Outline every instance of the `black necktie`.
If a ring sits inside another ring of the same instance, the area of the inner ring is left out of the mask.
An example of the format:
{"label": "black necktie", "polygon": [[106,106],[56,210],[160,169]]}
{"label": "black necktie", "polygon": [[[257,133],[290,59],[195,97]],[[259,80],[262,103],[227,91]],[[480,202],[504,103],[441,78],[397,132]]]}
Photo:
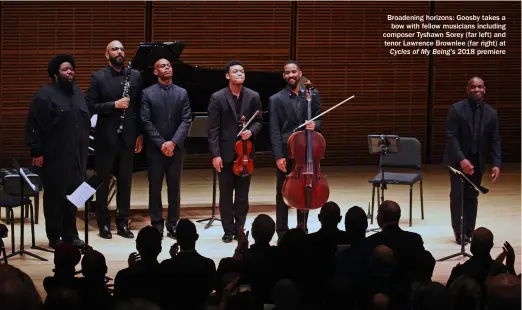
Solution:
{"label": "black necktie", "polygon": [[471,152],[473,153],[477,153],[478,151],[479,135],[480,131],[480,127],[481,111],[478,105],[474,108],[474,114],[473,112],[474,117],[473,124],[473,135],[472,139]]}

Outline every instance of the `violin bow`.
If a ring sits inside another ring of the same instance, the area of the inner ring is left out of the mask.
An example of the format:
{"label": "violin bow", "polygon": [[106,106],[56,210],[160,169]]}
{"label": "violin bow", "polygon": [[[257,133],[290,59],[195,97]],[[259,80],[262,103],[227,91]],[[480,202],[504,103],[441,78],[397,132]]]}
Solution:
{"label": "violin bow", "polygon": [[300,128],[304,126],[305,126],[313,121],[318,118],[334,109],[348,101],[355,97],[355,95],[352,95],[352,96],[346,99],[334,106],[320,114],[305,122],[294,129],[294,132],[298,130]]}
{"label": "violin bow", "polygon": [[241,134],[248,126],[253,120],[260,112],[260,110],[257,110],[254,114],[246,124],[240,131],[237,135],[236,137],[239,137]]}

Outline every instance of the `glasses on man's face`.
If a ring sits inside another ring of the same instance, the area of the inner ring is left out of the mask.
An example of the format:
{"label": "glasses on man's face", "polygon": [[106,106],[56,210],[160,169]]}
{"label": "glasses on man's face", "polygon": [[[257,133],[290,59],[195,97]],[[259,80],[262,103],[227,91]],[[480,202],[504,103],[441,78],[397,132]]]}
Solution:
{"label": "glasses on man's face", "polygon": [[110,48],[109,51],[117,51],[119,50],[123,52],[124,50],[124,48],[122,47],[112,47],[114,48]]}

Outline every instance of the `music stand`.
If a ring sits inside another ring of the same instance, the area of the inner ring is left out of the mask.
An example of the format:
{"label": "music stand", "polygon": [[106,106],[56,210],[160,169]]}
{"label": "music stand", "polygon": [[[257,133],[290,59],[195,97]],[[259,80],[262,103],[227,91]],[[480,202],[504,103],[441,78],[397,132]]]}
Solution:
{"label": "music stand", "polygon": [[464,205],[464,185],[465,185],[479,192],[480,193],[485,194],[489,192],[489,190],[481,186],[475,185],[465,174],[460,171],[455,169],[449,165],[447,166],[452,173],[456,175],[460,179],[461,183],[461,205],[460,228],[460,234],[461,248],[460,252],[442,258],[436,261],[442,261],[450,259],[455,257],[462,256],[470,258],[473,256],[465,251],[465,246],[466,244],[463,239],[464,235],[463,219]]}
{"label": "music stand", "polygon": [[[384,192],[387,188],[384,178],[383,157],[390,154],[398,153],[400,148],[400,138],[396,135],[385,135],[382,134],[378,135],[368,135],[368,145],[370,154],[380,154],[380,159],[379,166],[381,173],[380,188],[381,186],[381,205],[384,201]],[[376,228],[374,229],[368,229],[367,232],[380,230],[380,228]]]}
{"label": "music stand", "polygon": [[[191,124],[189,131],[188,137],[193,138],[204,138],[206,143],[208,144],[208,116],[195,116],[195,117]],[[216,203],[217,181],[217,171],[212,166],[213,174],[213,185],[212,208],[212,213],[211,217],[203,219],[197,220],[195,221],[199,223],[207,221],[208,222],[203,229],[207,229],[211,227],[214,221],[221,221],[221,219],[217,218],[215,214]]]}
{"label": "music stand", "polygon": [[[49,260],[25,250],[24,245],[24,211],[25,207],[24,200],[24,194],[25,182],[30,187],[36,192],[40,191],[40,186],[32,184],[23,171],[20,166],[18,162],[13,157],[13,165],[19,175],[20,181],[20,210],[21,214],[20,233],[20,249],[9,255],[8,258],[12,257],[16,255],[28,255],[43,261],[47,261]],[[33,243],[32,248],[44,251],[51,252],[50,250],[38,247],[35,244],[34,235],[33,238]],[[31,209],[31,225],[34,232],[34,215],[33,208],[29,208]]]}

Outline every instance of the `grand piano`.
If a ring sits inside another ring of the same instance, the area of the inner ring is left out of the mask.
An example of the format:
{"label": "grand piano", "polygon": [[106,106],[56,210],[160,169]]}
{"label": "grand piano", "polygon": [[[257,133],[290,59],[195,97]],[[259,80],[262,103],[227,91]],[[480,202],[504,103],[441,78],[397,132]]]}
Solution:
{"label": "grand piano", "polygon": [[[173,83],[186,89],[190,99],[193,116],[193,120],[197,117],[201,120],[207,116],[207,109],[210,97],[215,92],[227,86],[229,81],[225,78],[224,63],[222,68],[206,68],[188,64],[179,59],[185,47],[185,42],[179,41],[175,42],[162,42],[140,43],[137,48],[136,54],[132,61],[132,68],[141,72],[145,88],[157,82],[157,78],[153,73],[154,62],[160,57],[164,57],[170,61],[174,70]],[[269,136],[268,115],[268,101],[269,97],[284,88],[286,83],[282,77],[282,72],[274,72],[252,71],[246,70],[245,86],[258,92],[261,98],[263,113],[263,128],[256,141],[256,152],[270,152],[271,148]],[[209,154],[207,137],[193,137],[189,136],[185,141],[186,154],[190,155],[199,154],[197,155]],[[146,156],[144,150],[135,157],[134,172],[147,170]],[[89,170],[94,170],[94,155],[95,150],[91,143],[88,165]],[[114,195],[114,182],[112,182],[111,187],[110,200]]]}

